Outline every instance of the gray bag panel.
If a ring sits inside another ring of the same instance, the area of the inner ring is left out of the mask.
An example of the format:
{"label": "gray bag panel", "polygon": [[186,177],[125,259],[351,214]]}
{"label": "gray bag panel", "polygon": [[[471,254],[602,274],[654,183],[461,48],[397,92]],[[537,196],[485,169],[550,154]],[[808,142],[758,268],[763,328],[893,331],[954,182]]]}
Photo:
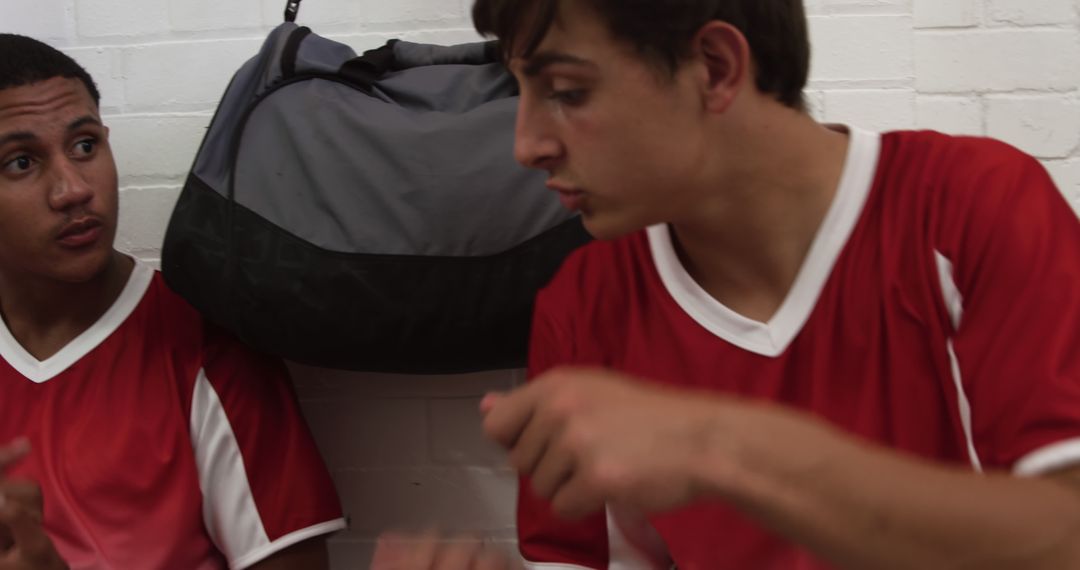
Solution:
{"label": "gray bag panel", "polygon": [[515,81],[500,64],[475,65],[467,66],[455,64],[449,64],[417,68],[389,73],[377,83],[374,89],[381,98],[416,112],[435,111],[450,113],[465,113],[490,102],[501,99],[516,99],[517,88]]}
{"label": "gray bag panel", "polygon": [[349,47],[311,34],[298,45],[296,74],[317,73],[325,77],[284,83],[280,61],[296,25],[284,24],[272,33],[259,56],[238,71],[232,96],[223,101],[211,129],[236,129],[256,99],[273,90],[252,109],[239,144],[236,136],[212,132],[193,172],[215,191],[227,196],[231,179],[228,156],[238,148],[234,189],[236,202],[292,234],[325,249],[345,253],[444,256],[481,256],[498,254],[574,217],[560,206],[544,186],[545,174],[519,166],[513,158],[513,133],[517,102],[515,81],[500,63],[490,61],[496,54],[488,42],[446,47],[394,42],[394,69],[378,79],[368,94],[333,78],[333,73],[356,54]]}
{"label": "gray bag panel", "polygon": [[281,78],[281,59],[289,37],[298,27],[294,24],[282,24],[272,31],[256,56],[244,64],[234,76],[219,105],[209,131],[209,136],[205,137],[192,171],[209,186],[224,194],[231,180],[232,153],[236,143],[235,126],[240,123],[248,108],[267,88]]}
{"label": "gray bag panel", "polygon": [[344,62],[356,57],[355,51],[346,45],[317,36],[310,36],[301,43],[297,56],[295,67],[298,74],[311,73],[320,74],[318,73],[331,74],[336,73]]}
{"label": "gray bag panel", "polygon": [[[249,121],[237,166],[236,200],[269,221],[322,248],[341,252],[444,256],[495,255],[570,218],[544,187],[544,174],[515,166],[512,154],[513,133],[506,123],[517,105],[514,99],[500,99],[465,113],[417,112],[352,93],[351,87],[317,79],[286,86],[258,107]],[[297,154],[304,154],[303,169],[293,167]],[[506,164],[508,168],[494,169],[492,164]],[[296,112],[299,104],[306,105],[304,112]],[[273,187],[277,193],[261,191]]]}

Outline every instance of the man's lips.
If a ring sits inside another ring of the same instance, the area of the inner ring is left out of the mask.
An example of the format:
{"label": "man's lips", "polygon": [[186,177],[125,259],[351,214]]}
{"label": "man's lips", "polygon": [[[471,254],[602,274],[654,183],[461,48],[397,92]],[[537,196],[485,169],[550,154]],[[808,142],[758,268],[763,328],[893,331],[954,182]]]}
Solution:
{"label": "man's lips", "polygon": [[572,211],[581,210],[584,204],[585,196],[584,192],[573,187],[554,181],[548,181],[546,185],[549,189],[558,193],[560,201],[565,208]]}
{"label": "man's lips", "polygon": [[63,246],[71,248],[78,248],[86,246],[96,242],[101,235],[103,230],[103,225],[99,220],[92,218],[83,218],[74,221],[64,226],[58,235],[57,239]]}

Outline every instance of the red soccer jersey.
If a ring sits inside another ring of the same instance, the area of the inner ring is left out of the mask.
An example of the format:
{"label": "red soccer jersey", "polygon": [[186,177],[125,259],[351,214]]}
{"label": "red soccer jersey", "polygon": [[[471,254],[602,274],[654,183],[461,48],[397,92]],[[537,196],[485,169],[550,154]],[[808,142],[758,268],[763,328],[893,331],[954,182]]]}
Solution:
{"label": "red soccer jersey", "polygon": [[0,322],[0,443],[25,435],[31,440],[32,453],[9,472],[10,478],[30,478],[42,486],[45,528],[71,569],[149,569],[204,570],[247,567],[288,546],[345,527],[333,484],[302,418],[282,362],[259,356],[211,325],[171,291],[151,268],[138,262],[119,298],[98,322],[45,362],[36,360],[15,341],[6,325]]}
{"label": "red soccer jersey", "polygon": [[[771,401],[806,410],[843,429],[893,449],[946,464],[1031,475],[1080,462],[1080,223],[1039,163],[1009,146],[987,139],[950,137],[930,132],[898,132],[881,136],[854,130],[839,190],[789,295],[768,324],[749,320],[724,307],[693,281],[676,256],[667,226],[657,226],[615,241],[593,243],[574,254],[537,300],[530,360],[530,377],[561,364],[606,366],[659,383]],[[828,565],[722,503],[703,503],[649,518],[680,570],[821,570]],[[522,481],[518,518],[521,552],[537,568],[640,568],[642,563],[609,513],[572,523],[558,520]]]}

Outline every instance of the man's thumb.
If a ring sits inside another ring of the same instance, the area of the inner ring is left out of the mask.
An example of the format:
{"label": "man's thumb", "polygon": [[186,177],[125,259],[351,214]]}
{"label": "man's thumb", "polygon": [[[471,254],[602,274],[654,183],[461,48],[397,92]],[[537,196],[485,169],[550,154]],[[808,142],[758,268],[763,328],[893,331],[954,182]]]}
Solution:
{"label": "man's thumb", "polygon": [[5,469],[16,462],[29,453],[30,449],[30,442],[24,437],[20,437],[3,447],[0,447],[0,470]]}

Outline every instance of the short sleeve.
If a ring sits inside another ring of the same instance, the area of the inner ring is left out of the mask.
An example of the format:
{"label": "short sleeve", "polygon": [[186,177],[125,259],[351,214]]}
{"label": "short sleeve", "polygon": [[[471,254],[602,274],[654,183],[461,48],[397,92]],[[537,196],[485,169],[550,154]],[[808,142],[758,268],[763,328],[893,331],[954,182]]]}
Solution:
{"label": "short sleeve", "polygon": [[[527,476],[520,479],[517,516],[519,546],[528,568],[537,570],[547,568],[569,569],[574,568],[599,569],[618,568],[645,570],[656,567],[642,552],[646,541],[629,538],[655,533],[651,528],[642,528],[647,522],[612,516],[609,512],[602,512],[582,519],[567,521],[555,515],[549,502],[536,496],[532,491]],[[581,347],[570,318],[580,291],[568,284],[577,282],[575,268],[580,257],[575,255],[552,284],[541,292],[536,302],[530,339],[528,374],[530,380],[557,366],[586,364],[577,352]]]}
{"label": "short sleeve", "polygon": [[207,334],[202,370],[198,373],[192,401],[191,432],[202,491],[204,520],[210,536],[229,562],[230,568],[246,568],[279,551],[304,540],[345,528],[335,488],[302,416],[283,362],[255,353],[225,333],[210,327]]}
{"label": "short sleeve", "polygon": [[[605,569],[609,567],[608,561],[607,524],[602,514],[571,522],[561,520],[552,511],[550,504],[533,493],[527,476],[520,479],[517,519],[520,550],[528,565],[555,563],[594,569]],[[549,307],[558,307],[558,289],[550,286],[538,296],[535,308],[529,345],[528,374],[530,381],[552,368],[573,363],[573,342],[567,327]]]}
{"label": "short sleeve", "polygon": [[984,468],[1010,470],[1020,474],[1040,474],[1080,463],[1080,222],[1037,160],[1010,149],[994,156],[994,166],[968,182],[971,189],[946,198],[945,228],[935,253],[943,291],[954,329],[950,345],[953,371],[969,402],[971,443]]}

